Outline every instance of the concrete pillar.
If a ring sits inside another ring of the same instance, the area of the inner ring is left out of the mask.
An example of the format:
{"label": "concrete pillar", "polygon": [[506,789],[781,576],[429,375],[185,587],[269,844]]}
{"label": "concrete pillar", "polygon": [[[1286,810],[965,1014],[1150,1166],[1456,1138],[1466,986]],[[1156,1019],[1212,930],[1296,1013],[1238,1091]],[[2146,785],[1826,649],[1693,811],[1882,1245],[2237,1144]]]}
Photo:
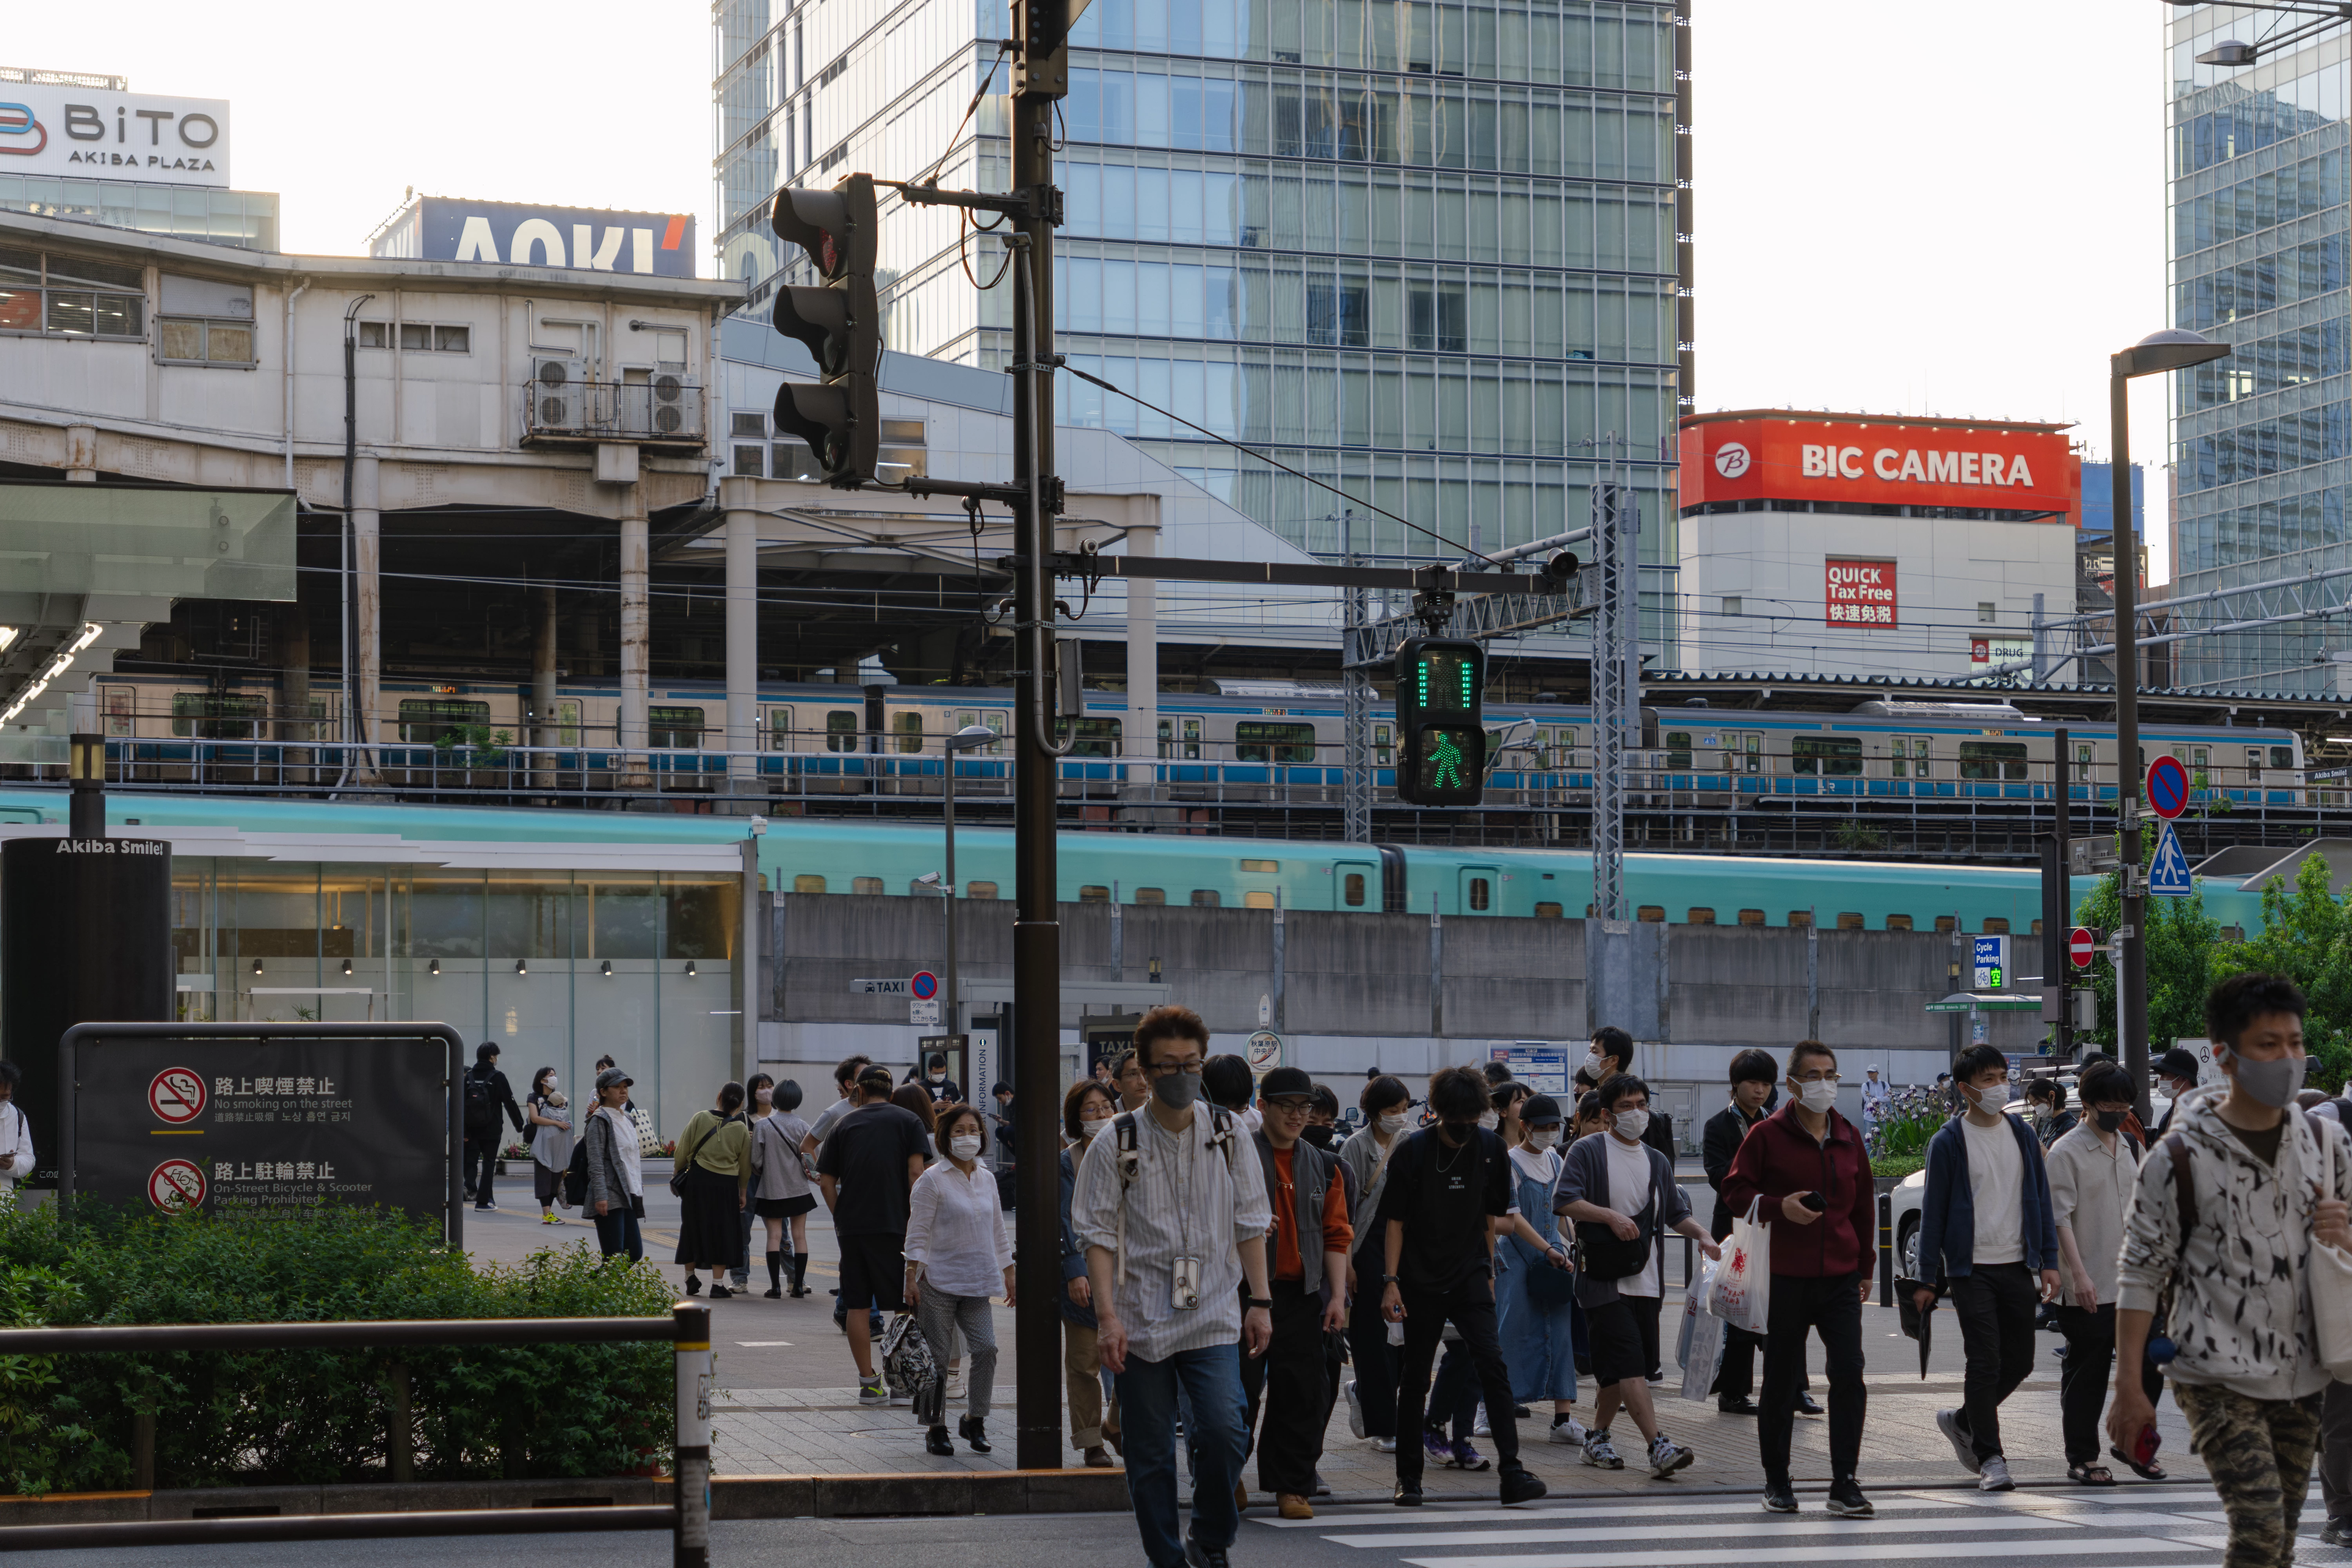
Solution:
{"label": "concrete pillar", "polygon": [[[1158,757],[1158,660],[1156,582],[1147,578],[1127,578],[1127,611],[1128,730],[1124,750],[1130,760],[1126,771],[1128,784],[1150,786],[1156,776],[1152,765]],[[1129,554],[1148,557],[1157,553],[1159,529],[1156,522],[1133,528],[1126,537]]]}
{"label": "concrete pillar", "polygon": [[[725,548],[725,623],[726,749],[742,754],[758,749],[758,513],[736,502],[748,502],[751,480],[721,480]],[[754,761],[746,755],[730,758],[729,772],[732,778],[747,779],[755,776]]]}
{"label": "concrete pillar", "polygon": [[68,482],[95,483],[98,478],[98,432],[93,425],[68,425],[67,429],[67,449],[66,476]]}
{"label": "concrete pillar", "polygon": [[[386,729],[380,710],[383,664],[380,563],[379,458],[362,454],[354,460],[352,525],[352,559],[357,711],[353,740],[371,746],[396,737],[396,732]],[[375,758],[367,758],[371,770]]]}
{"label": "concrete pillar", "polygon": [[618,747],[634,758],[644,752],[648,743],[650,610],[649,600],[649,525],[640,488],[629,486],[620,529],[620,695]]}
{"label": "concrete pillar", "polygon": [[[538,748],[555,747],[562,740],[556,719],[559,620],[557,589],[551,584],[541,584],[535,589],[536,608],[530,707],[534,723],[526,737],[527,744]],[[551,757],[535,757],[532,769],[534,788],[552,788],[555,770]]]}

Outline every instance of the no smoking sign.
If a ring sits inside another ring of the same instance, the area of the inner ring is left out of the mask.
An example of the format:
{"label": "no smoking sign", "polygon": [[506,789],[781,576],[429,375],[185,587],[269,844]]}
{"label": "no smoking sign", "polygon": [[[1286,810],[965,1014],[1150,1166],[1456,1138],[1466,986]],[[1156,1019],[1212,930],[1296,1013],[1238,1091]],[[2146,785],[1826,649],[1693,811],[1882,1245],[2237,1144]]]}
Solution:
{"label": "no smoking sign", "polygon": [[147,1096],[150,1108],[160,1120],[174,1125],[186,1124],[201,1113],[206,1102],[207,1093],[203,1077],[191,1069],[175,1067],[158,1072],[151,1082]]}
{"label": "no smoking sign", "polygon": [[206,1178],[199,1167],[188,1160],[174,1158],[159,1164],[151,1173],[147,1183],[148,1196],[155,1207],[167,1213],[177,1213],[202,1206],[206,1192]]}

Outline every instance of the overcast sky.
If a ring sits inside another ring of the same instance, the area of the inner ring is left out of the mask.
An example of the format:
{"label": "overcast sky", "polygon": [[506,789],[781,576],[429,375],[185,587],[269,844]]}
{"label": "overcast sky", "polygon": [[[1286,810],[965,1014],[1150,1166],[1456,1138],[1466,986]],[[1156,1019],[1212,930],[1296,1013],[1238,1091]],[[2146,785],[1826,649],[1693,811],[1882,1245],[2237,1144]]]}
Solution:
{"label": "overcast sky", "polygon": [[[2105,455],[2105,355],[2164,324],[2161,5],[2153,0],[1981,0],[1958,7],[1873,0],[1696,0],[1698,395],[1702,409],[1779,406],[2087,422],[2082,437]],[[211,23],[158,0],[114,0],[99,26],[75,6],[12,7],[4,64],[127,74],[133,90],[231,100],[236,184],[283,194],[283,245],[296,252],[355,253],[410,186],[440,195],[695,214],[710,238],[709,11],[699,0],[420,0],[335,9],[282,0],[244,0]],[[2144,460],[2163,457],[2165,401],[2156,383],[2138,384],[2131,442]],[[2149,484],[2151,512],[2160,517],[2162,484]]]}

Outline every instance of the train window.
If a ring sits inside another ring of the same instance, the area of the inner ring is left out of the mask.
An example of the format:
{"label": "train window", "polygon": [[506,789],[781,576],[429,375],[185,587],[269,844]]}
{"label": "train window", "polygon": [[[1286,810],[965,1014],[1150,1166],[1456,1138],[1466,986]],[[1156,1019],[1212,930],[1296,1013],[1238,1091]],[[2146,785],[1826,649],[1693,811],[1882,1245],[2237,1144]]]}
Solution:
{"label": "train window", "polygon": [[1160,755],[1164,759],[1200,760],[1202,753],[1202,722],[1197,716],[1175,720],[1164,719],[1159,721]]}
{"label": "train window", "polygon": [[1738,923],[1742,926],[1762,926],[1768,924],[1764,910],[1758,909],[1742,909],[1738,913]]}
{"label": "train window", "polygon": [[1885,930],[1892,931],[1908,931],[1914,930],[1913,918],[1906,914],[1891,914],[1885,917]]}
{"label": "train window", "polygon": [[1107,903],[1110,901],[1110,889],[1104,885],[1082,885],[1079,889],[1079,902],[1084,903]]}
{"label": "train window", "polygon": [[1829,735],[1791,736],[1790,766],[1795,773],[1833,777],[1859,776],[1862,771],[1861,739]]}
{"label": "train window", "polygon": [[173,733],[177,736],[213,740],[257,738],[267,704],[259,698],[203,692],[173,694]]}
{"label": "train window", "polygon": [[1807,929],[1813,925],[1813,915],[1811,910],[1789,911],[1787,924],[1791,929]]}
{"label": "train window", "polygon": [[1274,722],[1260,721],[1240,721],[1235,729],[1235,760],[1242,762],[1296,763],[1311,763],[1315,759],[1314,731],[1311,723]]}
{"label": "train window", "polygon": [[1896,778],[1910,776],[1924,779],[1931,776],[1931,763],[1929,759],[1929,738],[1926,736],[1895,736],[1891,742],[1891,776]]}
{"label": "train window", "polygon": [[1749,734],[1745,737],[1746,771],[1751,773],[1760,773],[1763,767],[1762,746],[1762,736],[1759,734]]}
{"label": "train window", "polygon": [[1712,926],[1717,923],[1715,910],[1711,908],[1693,907],[1686,910],[1685,924]]}
{"label": "train window", "polygon": [[841,753],[853,752],[858,749],[858,734],[860,727],[860,716],[856,710],[830,710],[825,716],[826,750]]}
{"label": "train window", "polygon": [[923,714],[919,710],[905,710],[893,716],[892,722],[896,751],[901,754],[919,754],[923,749]]}
{"label": "train window", "polygon": [[1143,887],[1136,889],[1134,902],[1138,905],[1164,906],[1166,902],[1165,889],[1155,887]]}
{"label": "train window", "polygon": [[[1367,902],[1367,879],[1361,872],[1350,872],[1344,875],[1342,881],[1343,904],[1349,908],[1362,908]],[[1553,906],[1553,913],[1558,914],[1558,906]]]}
{"label": "train window", "polygon": [[1250,890],[1244,893],[1243,908],[1270,910],[1276,907],[1275,894],[1270,890]]}
{"label": "train window", "polygon": [[[1118,755],[1120,749],[1123,721],[1118,720],[1082,718],[1075,721],[1076,735],[1068,754],[1073,756],[1107,758]],[[1065,719],[1056,721],[1055,733],[1057,741],[1071,739],[1073,721]]]}
{"label": "train window", "polygon": [[[399,703],[398,715],[400,739],[406,742],[438,744],[446,738],[455,736],[460,727],[488,725],[490,706],[485,701],[458,699],[404,699]],[[175,733],[184,733],[175,720],[181,698],[174,696]]]}
{"label": "train window", "polygon": [[[1004,710],[958,710],[954,716],[954,728],[959,731],[977,726],[987,728],[1001,737],[1008,732],[1011,723]],[[1000,739],[968,749],[966,755],[1002,755],[1003,742]]]}
{"label": "train window", "polygon": [[1963,741],[1959,748],[1959,775],[1962,779],[1986,781],[2000,780],[2022,781],[2028,776],[2027,748],[2023,742]]}
{"label": "train window", "polygon": [[1661,906],[1645,906],[1638,907],[1637,917],[1638,921],[1652,923],[1664,923],[1665,917],[1664,909]]}
{"label": "train window", "polygon": [[1492,883],[1489,879],[1483,877],[1472,877],[1467,881],[1467,897],[1469,908],[1475,911],[1486,911],[1492,907]]}
{"label": "train window", "polygon": [[2269,765],[2274,768],[2290,769],[2294,766],[2293,751],[2291,747],[2284,746],[2273,746],[2269,749]]}
{"label": "train window", "polygon": [[704,710],[699,707],[652,706],[647,709],[648,745],[656,749],[697,749],[702,745],[704,727]]}
{"label": "train window", "polygon": [[578,699],[561,699],[555,704],[556,735],[555,745],[572,747],[582,744],[582,704]]}
{"label": "train window", "polygon": [[2042,921],[2037,919],[2031,922],[2031,934],[2037,937],[2042,935]]}
{"label": "train window", "polygon": [[1844,931],[1861,931],[1866,929],[1864,916],[1859,912],[1846,911],[1838,914],[1836,930]]}
{"label": "train window", "polygon": [[101,687],[101,705],[105,717],[104,732],[108,737],[131,737],[133,733],[134,695],[132,688],[121,686]]}
{"label": "train window", "polygon": [[1982,923],[1982,932],[1986,934],[2009,934],[2011,931],[2011,921],[2005,918],[1996,917],[1988,917]]}
{"label": "train window", "polygon": [[2260,783],[2262,776],[2263,748],[2249,746],[2245,750],[2248,782],[2252,784]]}
{"label": "train window", "polygon": [[1393,730],[1391,724],[1376,724],[1372,727],[1373,747],[1376,766],[1386,767],[1393,764]]}
{"label": "train window", "polygon": [[824,894],[826,890],[826,879],[822,874],[795,874],[793,880],[793,892],[799,894]]}
{"label": "train window", "polygon": [[2094,749],[2092,743],[2077,743],[2076,750],[2076,763],[2078,767],[2086,770],[2092,766],[2094,760]]}
{"label": "train window", "polygon": [[788,751],[792,749],[793,709],[786,707],[772,707],[763,710],[764,742],[768,750]]}
{"label": "train window", "polygon": [[1664,736],[1665,752],[1665,766],[1669,769],[1687,770],[1693,766],[1692,734],[1686,731],[1669,731]]}
{"label": "train window", "polygon": [[1939,933],[1951,934],[1957,930],[1957,916],[1937,916],[1934,921],[1934,930]]}
{"label": "train window", "polygon": [[1239,863],[1239,868],[1243,872],[1262,873],[1277,873],[1280,869],[1280,862],[1276,860],[1244,858]]}
{"label": "train window", "polygon": [[965,897],[971,900],[996,900],[1000,896],[998,884],[992,881],[973,881],[966,883]]}
{"label": "train window", "polygon": [[853,878],[851,889],[854,894],[864,895],[882,895],[885,889],[883,880],[880,877],[860,876]]}
{"label": "train window", "polygon": [[1206,908],[1221,907],[1221,894],[1215,889],[1196,889],[1192,890],[1190,900],[1192,907]]}
{"label": "train window", "polygon": [[1549,919],[1556,920],[1563,918],[1563,907],[1559,902],[1539,901],[1534,906],[1534,917],[1539,919]]}

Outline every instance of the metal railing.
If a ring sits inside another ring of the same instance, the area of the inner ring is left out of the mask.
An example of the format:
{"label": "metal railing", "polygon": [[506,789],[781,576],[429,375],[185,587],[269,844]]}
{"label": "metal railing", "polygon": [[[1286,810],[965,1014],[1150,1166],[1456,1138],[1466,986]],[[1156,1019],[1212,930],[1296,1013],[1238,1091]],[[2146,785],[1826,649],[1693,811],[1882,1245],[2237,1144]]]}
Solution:
{"label": "metal railing", "polygon": [[[669,1530],[675,1568],[709,1568],[711,1360],[708,1306],[680,1301],[667,1318],[598,1318],[137,1325],[0,1330],[0,1354],[41,1355],[373,1346],[528,1345],[550,1343],[671,1342],[676,1357],[673,1500],[669,1505],[559,1506],[148,1521],[14,1526],[0,1531],[0,1551],[558,1531]],[[386,1435],[387,1468],[394,1483],[412,1479],[414,1443],[405,1376],[395,1377]],[[134,1417],[134,1477],[151,1492],[154,1483],[152,1413]]]}
{"label": "metal railing", "polygon": [[665,372],[645,382],[535,379],[521,385],[525,440],[625,441],[699,447],[705,442],[707,424],[704,390],[700,384]]}

